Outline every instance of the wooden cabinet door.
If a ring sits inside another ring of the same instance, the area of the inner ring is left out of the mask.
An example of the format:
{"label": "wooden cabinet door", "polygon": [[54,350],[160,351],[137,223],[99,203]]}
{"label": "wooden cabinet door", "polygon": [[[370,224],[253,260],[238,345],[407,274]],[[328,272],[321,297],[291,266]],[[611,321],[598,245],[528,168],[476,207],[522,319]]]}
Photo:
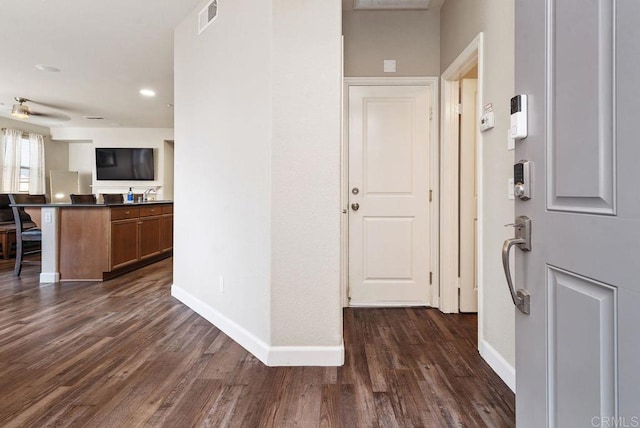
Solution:
{"label": "wooden cabinet door", "polygon": [[138,244],[139,238],[138,223],[138,219],[130,219],[132,220],[115,221],[111,223],[111,270],[137,261],[139,257]]}
{"label": "wooden cabinet door", "polygon": [[161,216],[160,231],[160,248],[162,252],[172,250],[173,246],[173,214],[165,215]]}
{"label": "wooden cabinet door", "polygon": [[160,253],[160,221],[161,217],[157,216],[158,217],[144,217],[140,219],[140,257],[141,259],[155,255]]}

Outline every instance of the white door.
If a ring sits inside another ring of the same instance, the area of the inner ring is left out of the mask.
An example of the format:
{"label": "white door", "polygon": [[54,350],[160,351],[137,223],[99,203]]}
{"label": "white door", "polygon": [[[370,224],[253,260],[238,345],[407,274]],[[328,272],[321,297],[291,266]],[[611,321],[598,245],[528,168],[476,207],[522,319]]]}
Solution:
{"label": "white door", "polygon": [[459,241],[460,263],[460,287],[459,310],[463,312],[477,312],[477,211],[476,157],[476,137],[478,130],[478,121],[476,110],[477,88],[477,79],[461,79],[460,84],[461,99],[460,134],[460,181],[460,213],[459,217],[460,225]]}
{"label": "white door", "polygon": [[430,88],[417,86],[352,86],[349,90],[349,278],[350,305],[429,305],[430,279],[429,176],[429,126]]}
{"label": "white door", "polygon": [[638,132],[640,111],[640,0],[518,0],[516,4],[515,27],[515,90],[528,96],[529,136],[516,144],[516,158],[531,161],[531,200],[516,201],[516,215],[531,219],[531,251],[516,250],[516,286],[530,293],[530,315],[516,310],[516,401],[518,427],[640,427],[640,197],[637,189],[640,182],[640,146]]}

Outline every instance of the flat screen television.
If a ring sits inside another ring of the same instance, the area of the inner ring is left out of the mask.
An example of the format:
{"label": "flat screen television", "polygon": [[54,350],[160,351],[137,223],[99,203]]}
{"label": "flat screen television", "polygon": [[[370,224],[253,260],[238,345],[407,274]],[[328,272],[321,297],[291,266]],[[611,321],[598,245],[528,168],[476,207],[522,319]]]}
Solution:
{"label": "flat screen television", "polygon": [[132,181],[139,180],[143,180],[147,181],[154,180],[154,157],[152,148],[95,148],[96,162],[96,170],[97,180],[127,180]]}

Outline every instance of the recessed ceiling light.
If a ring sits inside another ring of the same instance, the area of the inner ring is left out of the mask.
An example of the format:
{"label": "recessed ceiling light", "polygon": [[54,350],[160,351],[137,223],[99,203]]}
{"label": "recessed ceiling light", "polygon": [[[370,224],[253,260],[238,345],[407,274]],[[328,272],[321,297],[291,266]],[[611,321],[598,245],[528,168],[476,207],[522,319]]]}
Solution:
{"label": "recessed ceiling light", "polygon": [[53,72],[59,72],[62,71],[58,68],[53,66],[41,64],[37,64],[35,67],[40,70],[42,71]]}
{"label": "recessed ceiling light", "polygon": [[156,95],[155,91],[154,91],[150,89],[141,89],[140,92],[141,95],[148,97],[153,97]]}

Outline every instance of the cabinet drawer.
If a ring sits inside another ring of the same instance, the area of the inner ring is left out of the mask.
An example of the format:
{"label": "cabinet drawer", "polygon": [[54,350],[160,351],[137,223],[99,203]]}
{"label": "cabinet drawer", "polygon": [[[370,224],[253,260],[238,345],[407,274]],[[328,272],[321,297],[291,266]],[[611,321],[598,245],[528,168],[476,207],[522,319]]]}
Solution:
{"label": "cabinet drawer", "polygon": [[153,216],[160,215],[162,212],[161,207],[158,205],[153,205],[149,206],[146,206],[140,207],[140,216],[143,217]]}
{"label": "cabinet drawer", "polygon": [[171,204],[169,205],[162,205],[162,214],[172,214],[173,212],[173,205]]}
{"label": "cabinet drawer", "polygon": [[120,220],[127,219],[136,218],[140,216],[140,209],[136,207],[123,207],[119,208],[111,208],[111,220]]}

